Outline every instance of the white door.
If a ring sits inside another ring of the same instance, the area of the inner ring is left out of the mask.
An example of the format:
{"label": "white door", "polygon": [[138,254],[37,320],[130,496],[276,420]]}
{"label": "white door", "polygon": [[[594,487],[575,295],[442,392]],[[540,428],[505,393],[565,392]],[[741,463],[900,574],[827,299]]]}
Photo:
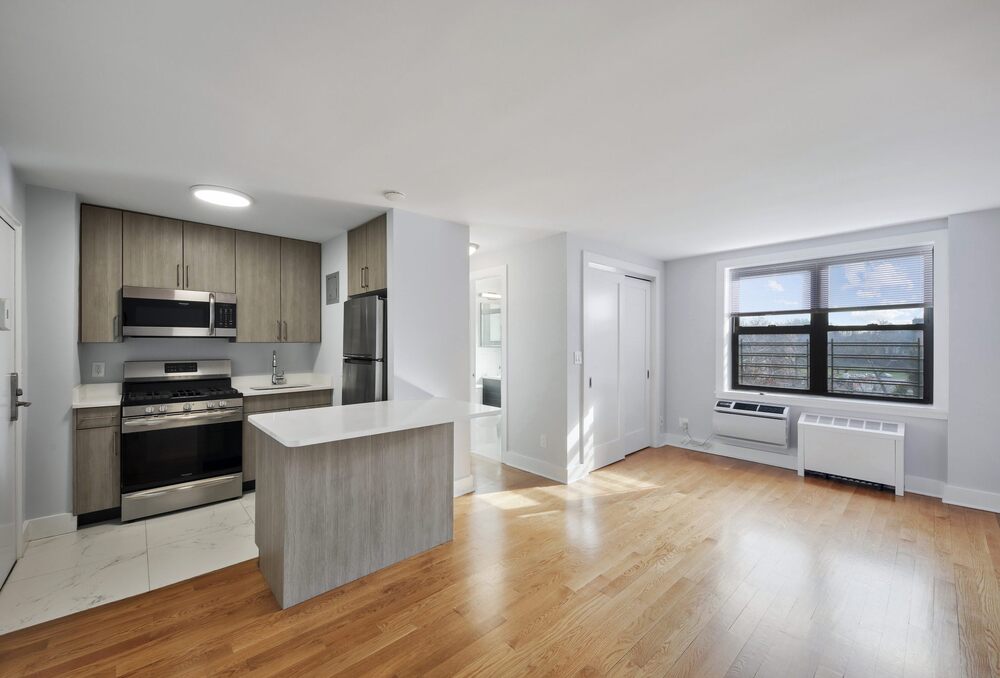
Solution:
{"label": "white door", "polygon": [[650,345],[651,299],[651,285],[649,281],[626,277],[621,286],[621,368],[620,381],[623,436],[623,454],[629,454],[649,446],[651,442],[650,419],[649,413],[650,401],[651,353]]}
{"label": "white door", "polygon": [[584,390],[583,435],[585,454],[593,458],[593,469],[624,459],[620,388],[620,304],[621,288],[625,278],[622,274],[588,267],[585,272],[584,319]]}
{"label": "white door", "polygon": [[4,220],[0,219],[0,299],[7,303],[0,303],[0,311],[6,315],[0,323],[0,585],[5,580],[16,560],[17,543],[16,520],[16,477],[14,423],[10,420],[11,402],[10,377],[15,370],[14,351],[14,312],[13,305],[15,297],[15,232]]}

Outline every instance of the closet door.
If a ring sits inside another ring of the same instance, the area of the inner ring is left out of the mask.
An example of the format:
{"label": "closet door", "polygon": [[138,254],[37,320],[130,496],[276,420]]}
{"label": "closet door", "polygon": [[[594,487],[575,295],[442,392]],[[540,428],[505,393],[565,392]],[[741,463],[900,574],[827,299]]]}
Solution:
{"label": "closet door", "polygon": [[620,300],[621,331],[620,335],[621,353],[620,389],[622,398],[621,413],[623,433],[623,454],[629,454],[649,446],[652,442],[650,418],[651,334],[651,282],[627,277],[622,281]]}
{"label": "closet door", "polygon": [[624,458],[624,450],[620,386],[621,356],[620,337],[621,325],[620,306],[621,288],[624,278],[622,274],[589,268],[585,270],[584,295],[584,410],[582,420],[590,422],[590,433],[584,435],[585,456],[592,456],[596,469]]}

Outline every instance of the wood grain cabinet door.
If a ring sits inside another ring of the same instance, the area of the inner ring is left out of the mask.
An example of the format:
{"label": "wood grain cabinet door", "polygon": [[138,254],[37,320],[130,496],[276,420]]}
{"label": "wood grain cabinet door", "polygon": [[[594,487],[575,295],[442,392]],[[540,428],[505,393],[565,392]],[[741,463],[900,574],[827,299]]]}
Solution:
{"label": "wood grain cabinet door", "polygon": [[365,226],[363,225],[348,231],[348,296],[353,296],[361,294],[365,291],[364,284],[364,270],[367,264],[366,259],[366,252],[367,242]]}
{"label": "wood grain cabinet door", "polygon": [[235,293],[236,289],[236,277],[235,232],[231,229],[184,221],[183,228],[184,261],[183,276],[183,285],[184,289],[214,292]]}
{"label": "wood grain cabinet door", "polygon": [[322,299],[321,260],[321,246],[317,243],[283,238],[281,242],[281,304],[282,340],[289,342],[321,342],[321,303]]}
{"label": "wood grain cabinet door", "polygon": [[80,429],[75,431],[74,472],[74,493],[73,510],[76,515],[118,507],[120,503],[120,454],[119,429],[115,427]]}
{"label": "wood grain cabinet door", "polygon": [[235,237],[236,255],[237,333],[237,342],[277,342],[281,340],[281,241],[278,237],[237,230]]}
{"label": "wood grain cabinet door", "polygon": [[386,229],[387,219],[383,214],[365,225],[366,256],[365,287],[366,292],[387,289],[387,258]]}
{"label": "wood grain cabinet door", "polygon": [[123,216],[123,285],[130,286],[176,289],[182,289],[183,241],[183,231],[182,222],[172,219],[130,212],[125,212]]}
{"label": "wood grain cabinet door", "polygon": [[81,205],[80,235],[80,341],[84,343],[109,342],[121,341],[120,320],[120,292],[122,284],[122,211],[89,205]]}

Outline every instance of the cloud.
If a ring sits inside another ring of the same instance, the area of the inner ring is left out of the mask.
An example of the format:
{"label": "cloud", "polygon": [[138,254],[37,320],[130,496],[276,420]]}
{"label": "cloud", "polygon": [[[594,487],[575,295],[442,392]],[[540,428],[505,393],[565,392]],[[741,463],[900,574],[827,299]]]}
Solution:
{"label": "cloud", "polygon": [[767,285],[768,283],[768,288],[776,292],[784,292],[784,287],[781,283],[774,279],[769,279]]}

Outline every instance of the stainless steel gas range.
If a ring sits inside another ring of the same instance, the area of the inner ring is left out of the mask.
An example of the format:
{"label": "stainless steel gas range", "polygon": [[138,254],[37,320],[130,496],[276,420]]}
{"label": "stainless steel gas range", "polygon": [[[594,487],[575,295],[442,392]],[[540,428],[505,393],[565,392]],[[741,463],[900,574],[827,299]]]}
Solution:
{"label": "stainless steel gas range", "polygon": [[129,521],[161,513],[242,496],[242,394],[231,386],[231,364],[229,360],[125,362],[122,405],[121,506],[122,521]]}

